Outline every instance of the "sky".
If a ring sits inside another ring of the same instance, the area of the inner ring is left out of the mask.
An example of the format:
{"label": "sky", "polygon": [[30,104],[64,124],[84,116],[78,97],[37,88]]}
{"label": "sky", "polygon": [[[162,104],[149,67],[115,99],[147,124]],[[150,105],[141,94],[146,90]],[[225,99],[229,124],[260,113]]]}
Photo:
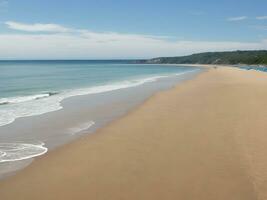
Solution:
{"label": "sky", "polygon": [[267,49],[267,0],[261,0],[153,0],[22,0],[0,0],[0,59],[123,59],[150,58],[162,56],[179,56],[202,52],[215,51]]}

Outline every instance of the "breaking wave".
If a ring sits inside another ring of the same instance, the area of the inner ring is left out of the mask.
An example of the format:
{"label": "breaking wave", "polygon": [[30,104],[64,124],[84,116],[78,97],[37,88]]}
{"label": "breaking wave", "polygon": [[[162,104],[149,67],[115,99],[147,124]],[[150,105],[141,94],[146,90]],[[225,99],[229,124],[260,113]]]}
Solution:
{"label": "breaking wave", "polygon": [[47,93],[39,94],[35,95],[21,96],[17,97],[5,98],[1,98],[0,101],[0,105],[4,105],[11,104],[20,103],[29,101],[36,100],[49,97],[53,95],[59,94],[56,92],[49,92]]}
{"label": "breaking wave", "polygon": [[159,75],[124,81],[97,86],[94,86],[87,88],[76,89],[67,91],[57,92],[49,92],[41,94],[34,95],[28,96],[21,96],[17,97],[5,98],[0,99],[0,126],[6,125],[12,123],[16,118],[38,115],[62,109],[61,102],[65,99],[71,97],[83,95],[103,93],[106,92],[138,86],[147,83],[156,81],[159,79],[175,76],[178,76],[198,71],[200,69],[195,69],[197,70],[192,70],[174,74]]}

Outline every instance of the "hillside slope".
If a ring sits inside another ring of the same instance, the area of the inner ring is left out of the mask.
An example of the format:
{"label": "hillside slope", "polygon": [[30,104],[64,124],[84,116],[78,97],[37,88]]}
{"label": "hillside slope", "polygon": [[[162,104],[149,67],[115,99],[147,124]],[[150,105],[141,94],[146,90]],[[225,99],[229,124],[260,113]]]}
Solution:
{"label": "hillside slope", "polygon": [[142,62],[147,63],[160,63],[181,64],[243,64],[258,65],[262,64],[263,65],[267,65],[267,50],[259,50],[257,51],[242,51],[220,52],[212,52],[193,54],[188,56],[172,57],[160,57],[142,61]]}

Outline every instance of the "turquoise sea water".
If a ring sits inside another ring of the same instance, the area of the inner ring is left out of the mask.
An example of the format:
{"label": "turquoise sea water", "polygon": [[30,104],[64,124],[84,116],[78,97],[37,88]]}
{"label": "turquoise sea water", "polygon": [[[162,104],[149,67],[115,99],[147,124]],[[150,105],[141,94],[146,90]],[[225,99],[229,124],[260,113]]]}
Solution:
{"label": "turquoise sea water", "polygon": [[253,70],[267,72],[267,67],[263,65],[254,66],[250,66],[242,65],[237,67],[239,67],[239,68],[247,70]]}
{"label": "turquoise sea water", "polygon": [[18,169],[21,164],[26,165],[23,161],[27,162],[32,158],[46,153],[48,149],[53,148],[75,138],[78,135],[89,130],[95,130],[100,127],[126,112],[134,106],[156,92],[160,90],[169,88],[185,77],[196,74],[199,69],[184,66],[158,65],[129,64],[129,61],[0,61],[0,176],[9,173]]}
{"label": "turquoise sea water", "polygon": [[137,65],[124,63],[117,63],[114,61],[58,61],[12,61],[6,62],[2,61],[0,64],[0,98],[40,94],[47,92],[55,92],[67,89],[75,89],[84,87],[108,84],[119,81],[128,80],[135,78],[161,74],[168,73],[175,73],[180,71],[173,67],[163,67],[159,65],[155,65],[152,67],[148,65]]}
{"label": "turquoise sea water", "polygon": [[148,82],[152,82],[165,77],[174,76],[180,73],[193,70],[185,67],[178,67],[158,65],[127,64],[127,61],[97,61],[2,61],[0,64],[0,126],[8,124],[12,122],[17,118],[22,117],[42,114],[60,109],[61,107],[60,103],[63,99],[74,96],[80,95],[100,93],[130,87],[134,87]]}

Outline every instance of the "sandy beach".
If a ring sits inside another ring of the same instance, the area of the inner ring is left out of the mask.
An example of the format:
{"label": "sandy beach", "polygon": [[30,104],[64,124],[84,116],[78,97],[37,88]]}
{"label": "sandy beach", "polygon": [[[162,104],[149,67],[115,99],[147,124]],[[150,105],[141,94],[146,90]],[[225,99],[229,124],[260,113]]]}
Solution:
{"label": "sandy beach", "polygon": [[21,171],[16,175],[0,182],[0,200],[71,200],[75,199],[110,200],[126,199],[131,200],[160,200],[164,199],[203,200],[240,200],[267,199],[267,159],[266,155],[267,139],[266,131],[267,107],[267,74],[255,71],[249,71],[227,67],[210,68],[210,69],[200,74],[196,78],[186,81],[167,91],[159,93],[150,98],[143,104],[122,118],[101,129],[94,134],[88,135],[55,150],[37,159],[33,164]]}

